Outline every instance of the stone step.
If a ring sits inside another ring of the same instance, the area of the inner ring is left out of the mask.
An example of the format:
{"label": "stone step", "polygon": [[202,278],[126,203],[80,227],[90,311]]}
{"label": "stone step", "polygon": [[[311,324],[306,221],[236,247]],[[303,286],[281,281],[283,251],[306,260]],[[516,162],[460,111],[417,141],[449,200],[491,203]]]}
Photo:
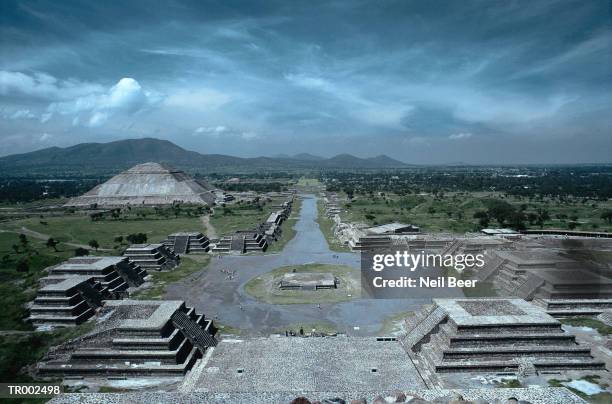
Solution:
{"label": "stone step", "polygon": [[461,348],[447,349],[443,351],[443,360],[447,360],[468,359],[475,360],[479,358],[484,358],[490,360],[495,360],[512,359],[520,357],[546,358],[550,357],[561,358],[590,358],[590,349],[570,346],[568,347],[519,347],[501,348],[497,347],[493,348]]}
{"label": "stone step", "polygon": [[78,315],[72,316],[64,316],[42,315],[34,315],[30,316],[29,320],[35,325],[57,325],[62,326],[73,325],[77,325],[82,323],[91,317],[95,314],[94,310],[90,308],[84,312]]}
{"label": "stone step", "polygon": [[518,323],[511,325],[482,325],[460,326],[457,329],[457,335],[462,336],[470,336],[474,337],[482,335],[501,334],[523,334],[530,335],[546,333],[551,333],[558,334],[563,333],[560,323],[556,324],[544,323],[540,324],[534,323],[528,323],[524,324]]}
{"label": "stone step", "polygon": [[539,371],[556,370],[584,370],[588,369],[599,370],[605,370],[605,363],[596,359],[588,359],[582,360],[578,359],[574,360],[564,360],[562,359],[558,361],[539,361],[534,363],[535,368]]}
{"label": "stone step", "polygon": [[73,305],[83,299],[77,292],[71,296],[45,296],[47,295],[38,296],[33,300],[35,305],[60,306],[66,306]]}
{"label": "stone step", "polygon": [[446,312],[441,307],[436,307],[432,312],[415,326],[406,336],[403,341],[403,342],[408,349],[419,350],[422,343],[427,341],[430,334],[434,332],[436,328],[444,321],[446,320],[447,316]]}
{"label": "stone step", "polygon": [[132,350],[136,347],[140,350],[156,350],[154,349],[162,350],[175,349],[184,338],[178,329],[175,329],[168,337],[162,338],[115,338],[112,340],[113,346],[120,350]]}
{"label": "stone step", "polygon": [[86,349],[77,350],[72,353],[71,358],[72,362],[89,361],[103,361],[107,362],[126,361],[159,361],[165,364],[176,364],[181,363],[181,352],[186,352],[192,349],[191,343],[185,338],[182,343],[174,350],[108,350]]}
{"label": "stone step", "polygon": [[567,334],[559,334],[541,333],[526,335],[513,333],[511,334],[502,334],[471,336],[454,336],[450,338],[450,348],[461,347],[498,346],[504,346],[510,344],[523,346],[532,344],[538,346],[554,344],[555,345],[576,345],[575,337]]}
{"label": "stone step", "polygon": [[46,314],[62,316],[68,316],[77,315],[85,311],[89,308],[88,304],[83,300],[71,306],[59,306],[37,305],[33,305],[30,309],[31,313],[36,314]]}
{"label": "stone step", "polygon": [[53,376],[62,375],[66,376],[73,375],[85,376],[104,375],[128,375],[149,376],[153,375],[164,376],[179,376],[183,375],[192,368],[194,364],[201,356],[197,348],[192,348],[183,363],[173,365],[169,364],[141,363],[130,364],[120,363],[114,363],[107,366],[99,366],[96,364],[72,364],[68,365],[62,364],[45,363],[39,364],[38,371],[41,376]]}

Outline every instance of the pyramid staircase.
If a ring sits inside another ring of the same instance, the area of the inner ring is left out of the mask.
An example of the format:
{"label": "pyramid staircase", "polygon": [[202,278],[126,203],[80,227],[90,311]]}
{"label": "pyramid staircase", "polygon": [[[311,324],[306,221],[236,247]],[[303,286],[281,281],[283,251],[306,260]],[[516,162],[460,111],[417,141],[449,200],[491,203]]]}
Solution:
{"label": "pyramid staircase", "polygon": [[196,315],[195,310],[187,308],[183,304],[182,308],[169,315],[168,320],[161,329],[144,328],[140,329],[118,326],[89,334],[77,340],[51,351],[42,363],[38,364],[38,374],[43,377],[54,376],[83,376],[95,377],[106,376],[183,376],[209,348],[216,346],[216,329],[210,320],[205,319],[204,315]]}
{"label": "pyramid staircase", "polygon": [[520,367],[527,364],[536,371],[569,370],[598,370],[605,369],[605,364],[591,356],[590,348],[578,345],[574,336],[563,331],[560,323],[497,324],[487,324],[464,326],[459,326],[438,307],[425,309],[420,316],[426,318],[418,320],[416,324],[401,341],[404,347],[422,368],[422,373],[445,373],[468,372],[502,373],[506,372],[517,373]]}

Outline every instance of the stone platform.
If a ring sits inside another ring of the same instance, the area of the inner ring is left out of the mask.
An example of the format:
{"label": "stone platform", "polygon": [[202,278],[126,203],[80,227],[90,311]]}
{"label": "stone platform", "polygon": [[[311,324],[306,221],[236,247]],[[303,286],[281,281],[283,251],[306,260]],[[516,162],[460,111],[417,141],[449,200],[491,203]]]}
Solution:
{"label": "stone platform", "polygon": [[358,391],[371,390],[382,391],[399,389],[403,390],[425,386],[418,373],[397,341],[381,341],[374,337],[369,338],[340,336],[334,337],[297,337],[274,336],[267,338],[256,338],[240,340],[222,340],[215,349],[210,359],[200,374],[199,378],[191,383],[187,381],[196,391],[219,392],[271,392],[294,391]]}
{"label": "stone platform", "polygon": [[572,370],[605,370],[604,363],[592,357],[590,348],[578,345],[573,335],[563,331],[561,323],[545,312],[543,308],[531,304],[521,299],[494,299],[433,299],[433,305],[425,308],[407,323],[407,333],[401,340],[407,352],[415,362],[426,379],[434,384],[438,373],[476,372],[485,373],[529,373]]}
{"label": "stone platform", "polygon": [[175,376],[185,374],[204,353],[217,344],[215,336],[216,330],[211,320],[197,314],[193,308],[186,307],[184,301],[153,301],[124,300],[120,301],[106,301],[98,316],[95,329],[90,333],[52,349],[37,366],[37,374],[42,377],[73,376],[81,377],[128,376]]}

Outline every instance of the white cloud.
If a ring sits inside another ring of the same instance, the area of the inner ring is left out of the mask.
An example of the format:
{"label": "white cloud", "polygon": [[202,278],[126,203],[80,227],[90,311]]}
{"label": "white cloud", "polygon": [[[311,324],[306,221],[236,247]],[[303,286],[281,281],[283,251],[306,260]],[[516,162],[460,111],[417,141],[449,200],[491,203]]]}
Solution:
{"label": "white cloud", "polygon": [[42,142],[46,142],[52,139],[53,137],[54,136],[46,132],[42,134],[39,139],[41,143]]}
{"label": "white cloud", "polygon": [[202,126],[195,129],[193,133],[195,135],[199,135],[217,138],[222,135],[226,137],[236,138],[240,138],[244,140],[251,140],[260,136],[254,131],[243,131],[232,128],[222,125],[217,126],[212,126],[208,127]]}
{"label": "white cloud", "polygon": [[[97,111],[92,114],[88,122],[87,126],[92,127],[98,127],[104,124],[108,119],[109,115],[106,113]],[[76,123],[77,125],[79,122],[77,118]],[[74,125],[75,121],[73,121]]]}
{"label": "white cloud", "polygon": [[48,74],[39,72],[31,74],[19,72],[2,70],[0,73],[0,95],[6,96],[13,95],[30,97],[55,101],[58,100],[65,100],[97,92],[102,91],[103,87],[97,84],[82,82],[74,79],[60,80]]}
{"label": "white cloud", "polygon": [[[143,90],[140,84],[134,78],[122,78],[113,86],[105,92],[89,94],[66,101],[51,103],[48,108],[49,114],[72,115],[73,119],[72,121],[73,125],[77,125],[82,121],[86,126],[95,127],[100,126],[107,122],[113,115],[130,115],[143,110],[159,102],[162,98],[160,94]],[[80,119],[81,115],[85,115],[84,119]],[[46,117],[47,121],[51,116]]]}
{"label": "white cloud", "polygon": [[467,132],[465,133],[450,134],[449,139],[454,140],[461,140],[470,138],[473,136],[472,133]]}
{"label": "white cloud", "polygon": [[220,126],[206,127],[198,127],[194,132],[194,134],[202,135],[206,135],[213,136],[217,137],[222,134],[231,131],[226,126],[218,125]]}
{"label": "white cloud", "polygon": [[15,120],[28,119],[33,119],[37,116],[28,109],[20,109],[12,112],[2,112],[1,116],[5,119]]}
{"label": "white cloud", "polygon": [[198,110],[201,109],[216,109],[230,102],[232,96],[212,89],[203,89],[195,90],[180,90],[171,94],[164,100],[164,104],[167,106]]}
{"label": "white cloud", "polygon": [[284,78],[294,85],[306,88],[312,89],[316,89],[326,91],[333,91],[333,85],[327,80],[320,77],[311,76],[303,74],[286,74]]}

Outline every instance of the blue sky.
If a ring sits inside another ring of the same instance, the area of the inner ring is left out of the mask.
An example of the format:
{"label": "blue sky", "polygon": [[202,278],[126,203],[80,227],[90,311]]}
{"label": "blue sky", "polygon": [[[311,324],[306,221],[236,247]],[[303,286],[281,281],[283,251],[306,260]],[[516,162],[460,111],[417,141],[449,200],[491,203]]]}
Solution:
{"label": "blue sky", "polygon": [[152,137],[167,139],[193,151],[247,156],[310,153],[328,156],[344,152],[364,156],[383,154],[411,163],[545,163],[612,162],[611,99],[612,12],[608,1],[405,1],[244,2],[230,1],[6,1],[0,4],[0,155],[85,142],[103,142],[127,138]]}

